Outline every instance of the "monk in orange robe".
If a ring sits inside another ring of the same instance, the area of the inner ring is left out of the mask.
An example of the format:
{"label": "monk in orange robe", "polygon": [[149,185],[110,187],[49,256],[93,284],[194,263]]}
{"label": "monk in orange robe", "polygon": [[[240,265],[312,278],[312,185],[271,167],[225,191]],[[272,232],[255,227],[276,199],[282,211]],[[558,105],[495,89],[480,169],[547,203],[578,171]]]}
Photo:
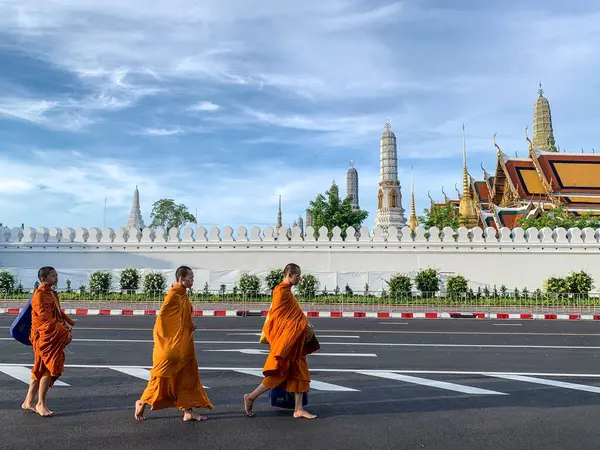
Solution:
{"label": "monk in orange robe", "polygon": [[194,414],[193,408],[214,409],[200,381],[193,334],[197,327],[192,321],[192,306],[186,291],[193,286],[194,276],[190,267],[182,266],[177,269],[176,274],[177,284],[174,284],[167,294],[157,317],[153,333],[154,340],[153,365],[148,384],[140,399],[135,404],[135,420],[144,420],[144,410],[148,403],[153,411],[168,408],[176,408],[184,411],[183,421],[198,421],[207,420],[207,417]]}
{"label": "monk in orange robe", "polygon": [[303,393],[309,392],[311,379],[304,349],[305,344],[312,338],[314,332],[291,290],[292,286],[297,285],[301,276],[301,271],[298,265],[291,263],[284,268],[284,280],[274,289],[272,304],[263,328],[263,332],[270,345],[270,352],[266,360],[263,370],[264,380],[252,393],[244,395],[244,408],[247,415],[253,417],[253,405],[255,400],[266,391],[271,390],[281,385],[286,392],[295,393],[295,406],[293,417],[297,418],[316,419],[316,415],[311,414],[303,409],[302,402]]}
{"label": "monk in orange robe", "polygon": [[[30,337],[34,354],[34,362],[29,390],[21,408],[36,412],[43,417],[53,416],[53,412],[48,409],[46,398],[48,390],[63,373],[65,360],[65,348],[72,340],[71,328],[75,323],[66,313],[62,312],[58,296],[52,289],[58,282],[58,275],[55,269],[51,267],[42,267],[38,272],[38,278],[41,284],[32,297],[31,306],[32,319]],[[39,398],[36,405],[35,401],[36,394]]]}

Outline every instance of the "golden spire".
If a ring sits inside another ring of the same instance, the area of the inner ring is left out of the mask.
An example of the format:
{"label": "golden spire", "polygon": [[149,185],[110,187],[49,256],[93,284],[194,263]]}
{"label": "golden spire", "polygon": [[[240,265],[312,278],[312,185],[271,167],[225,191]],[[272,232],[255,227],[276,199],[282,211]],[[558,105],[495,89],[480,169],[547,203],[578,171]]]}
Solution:
{"label": "golden spire", "polygon": [[416,215],[415,201],[414,194],[414,181],[413,168],[411,165],[411,214],[410,216],[408,225],[410,229],[414,231],[419,225],[418,222]]}
{"label": "golden spire", "polygon": [[550,106],[548,100],[543,95],[544,91],[540,82],[540,89],[538,90],[539,96],[534,107],[534,126],[533,145],[537,148],[551,152],[557,152],[554,138]]}
{"label": "golden spire", "polygon": [[276,229],[279,230],[282,226],[282,219],[281,200],[281,195],[279,195],[279,204],[278,209],[277,220]]}
{"label": "golden spire", "polygon": [[459,207],[459,215],[464,225],[468,228],[473,228],[477,226],[478,222],[478,217],[476,205],[471,193],[466,161],[466,141],[464,125],[463,123],[463,194],[460,200]]}

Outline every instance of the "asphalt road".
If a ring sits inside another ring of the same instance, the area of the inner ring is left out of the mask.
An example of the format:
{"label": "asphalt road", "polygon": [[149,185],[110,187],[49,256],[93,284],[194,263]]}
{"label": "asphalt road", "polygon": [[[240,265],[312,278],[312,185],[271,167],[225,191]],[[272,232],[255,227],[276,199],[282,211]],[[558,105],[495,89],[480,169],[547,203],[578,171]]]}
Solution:
{"label": "asphalt road", "polygon": [[216,409],[205,413],[211,419],[202,423],[183,423],[177,410],[149,412],[147,421],[138,424],[133,418],[133,404],[143,390],[151,361],[153,317],[83,317],[78,319],[72,344],[68,347],[66,372],[60,380],[67,385],[53,387],[48,398],[56,417],[45,418],[20,410],[32,361],[31,349],[9,339],[8,327],[13,317],[0,317],[0,448],[91,449],[172,449],[194,447],[217,449],[263,449],[272,444],[289,449],[508,449],[530,449],[599,448],[600,436],[597,425],[600,415],[599,324],[592,322],[562,321],[403,320],[385,319],[313,319],[322,346],[320,353],[308,357],[313,379],[307,410],[320,416],[316,421],[292,420],[290,411],[271,409],[266,395],[255,404],[256,418],[246,418],[241,411],[243,394],[257,387],[267,347],[257,343],[263,318],[197,318],[196,346],[201,378]]}

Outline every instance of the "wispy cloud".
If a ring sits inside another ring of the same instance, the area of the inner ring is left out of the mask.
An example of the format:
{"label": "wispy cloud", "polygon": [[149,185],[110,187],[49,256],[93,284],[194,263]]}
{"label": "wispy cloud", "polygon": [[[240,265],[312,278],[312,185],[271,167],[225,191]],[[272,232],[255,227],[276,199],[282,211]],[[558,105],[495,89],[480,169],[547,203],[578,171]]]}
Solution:
{"label": "wispy cloud", "polygon": [[221,108],[220,107],[220,106],[216,104],[209,101],[201,101],[199,102],[194,104],[189,107],[188,106],[188,111],[204,111],[208,112],[215,111]]}
{"label": "wispy cloud", "polygon": [[[140,184],[146,217],[152,201],[169,195],[187,203],[206,223],[274,223],[277,194],[284,195],[284,220],[290,221],[303,212],[309,199],[329,186],[333,177],[342,187],[349,159],[355,159],[359,171],[361,202],[374,220],[379,164],[379,141],[386,118],[390,120],[397,139],[404,207],[408,208],[409,166],[414,165],[418,209],[428,205],[427,191],[440,198],[442,185],[450,195],[461,174],[461,125],[466,124],[469,171],[477,176],[481,162],[490,172],[495,165],[494,134],[505,153],[525,152],[524,129],[530,127],[538,82],[542,81],[551,104],[556,141],[564,148],[597,147],[595,74],[600,66],[600,7],[547,2],[542,6],[513,0],[462,5],[438,1],[342,0],[287,2],[272,0],[190,0],[168,1],[24,0],[0,3],[0,64],[0,125],[2,172],[0,204],[6,222],[97,226],[104,197],[108,196],[114,227],[125,221],[134,184]],[[50,198],[47,209],[38,209],[39,197]]]}

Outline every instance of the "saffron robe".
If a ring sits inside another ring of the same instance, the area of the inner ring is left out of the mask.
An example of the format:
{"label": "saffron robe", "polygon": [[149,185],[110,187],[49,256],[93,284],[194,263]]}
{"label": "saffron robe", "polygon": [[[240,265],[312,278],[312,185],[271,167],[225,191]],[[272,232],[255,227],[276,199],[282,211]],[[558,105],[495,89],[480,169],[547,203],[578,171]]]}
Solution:
{"label": "saffron robe", "polygon": [[299,393],[309,392],[311,379],[304,350],[304,346],[307,339],[307,329],[308,321],[291,291],[291,285],[284,282],[276,287],[273,292],[273,301],[263,328],[263,333],[270,345],[270,351],[263,368],[263,385],[271,389],[281,385],[286,392]]}
{"label": "saffron robe", "polygon": [[192,328],[192,306],[184,286],[176,284],[169,291],[164,300],[156,320],[153,333],[154,342],[153,355],[153,366],[150,372],[151,377],[145,390],[140,399],[143,403],[150,405],[152,410],[156,410],[173,407],[182,410],[194,408],[214,409],[201,383],[199,375]]}
{"label": "saffron robe", "polygon": [[40,380],[44,376],[51,376],[51,387],[64,371],[65,355],[64,349],[71,342],[71,330],[64,324],[67,323],[73,326],[74,322],[68,315],[61,310],[59,298],[49,285],[42,284],[35,292],[32,298],[31,305],[32,319],[30,337],[34,354],[34,364],[32,370],[32,379]]}

